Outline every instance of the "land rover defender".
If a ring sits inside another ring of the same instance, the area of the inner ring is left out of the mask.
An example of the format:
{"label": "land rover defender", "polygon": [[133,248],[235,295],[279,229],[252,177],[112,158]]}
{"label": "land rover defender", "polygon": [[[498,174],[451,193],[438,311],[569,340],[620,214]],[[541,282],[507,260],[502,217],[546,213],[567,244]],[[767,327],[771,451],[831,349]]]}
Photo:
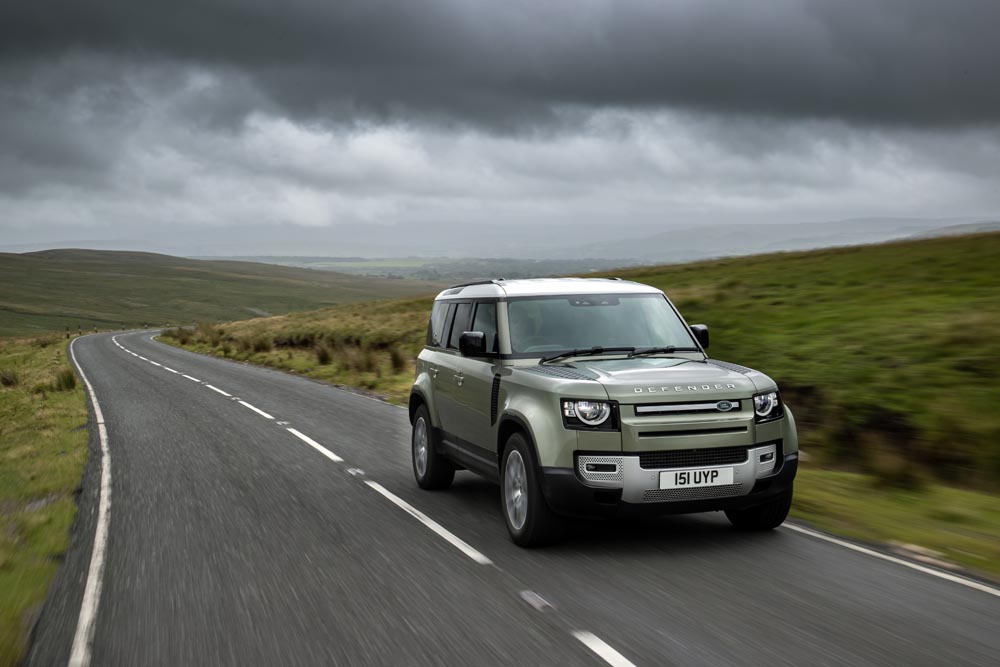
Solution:
{"label": "land rover defender", "polygon": [[500,483],[502,511],[512,540],[523,547],[545,543],[558,534],[560,516],[610,517],[642,513],[666,514],[723,511],[736,528],[766,530],[782,524],[790,508],[798,459],[795,421],[772,378],[750,368],[708,358],[709,334],[707,325],[688,325],[662,290],[626,280],[568,279],[493,280],[456,286],[440,292],[433,303],[425,347],[419,355],[408,409],[412,426],[412,465],[417,484],[426,490],[449,487],[457,469],[468,469]]}

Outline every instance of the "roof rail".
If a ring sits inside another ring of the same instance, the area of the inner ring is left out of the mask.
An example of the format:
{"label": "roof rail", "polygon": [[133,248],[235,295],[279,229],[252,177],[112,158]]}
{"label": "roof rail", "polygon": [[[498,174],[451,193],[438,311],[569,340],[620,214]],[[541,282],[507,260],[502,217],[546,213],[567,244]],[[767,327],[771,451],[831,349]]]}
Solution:
{"label": "roof rail", "polygon": [[475,281],[452,285],[446,289],[453,289],[470,286],[492,284],[496,284],[502,282],[506,280],[505,278],[498,278],[494,279],[491,279]]}

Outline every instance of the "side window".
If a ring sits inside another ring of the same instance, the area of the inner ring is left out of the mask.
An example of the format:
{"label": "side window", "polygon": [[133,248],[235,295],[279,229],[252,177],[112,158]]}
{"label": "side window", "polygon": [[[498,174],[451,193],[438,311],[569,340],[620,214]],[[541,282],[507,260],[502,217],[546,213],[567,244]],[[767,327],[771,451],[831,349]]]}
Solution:
{"label": "side window", "polygon": [[497,326],[496,303],[482,302],[477,304],[471,330],[483,332],[486,339],[486,350],[492,352],[498,352],[497,341]]}
{"label": "side window", "polygon": [[446,302],[440,301],[434,303],[428,327],[427,338],[426,344],[431,347],[444,347],[444,331],[448,310]]}
{"label": "side window", "polygon": [[448,344],[448,348],[453,349],[458,349],[459,338],[463,332],[468,331],[472,312],[473,303],[459,303],[455,309],[455,314]]}

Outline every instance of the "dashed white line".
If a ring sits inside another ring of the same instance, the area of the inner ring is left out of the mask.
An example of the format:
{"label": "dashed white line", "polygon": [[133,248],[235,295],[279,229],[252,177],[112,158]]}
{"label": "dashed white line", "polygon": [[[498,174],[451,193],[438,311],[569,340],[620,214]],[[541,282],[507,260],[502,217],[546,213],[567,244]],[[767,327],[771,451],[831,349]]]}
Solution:
{"label": "dashed white line", "polygon": [[179,372],[171,368],[164,366],[163,365],[164,370],[175,374],[179,374]]}
{"label": "dashed white line", "polygon": [[95,421],[97,425],[101,449],[101,479],[98,512],[91,558],[77,626],[74,636],[69,662],[70,667],[87,667],[90,663],[96,616],[101,596],[110,515],[111,493],[111,479],[110,456],[107,433],[101,409],[92,386],[75,356],[74,345],[77,339],[73,339],[69,347],[70,356],[86,387],[93,406]]}
{"label": "dashed white line", "polygon": [[200,383],[201,381],[198,379],[189,375],[184,374],[181,376],[192,381]]}
{"label": "dashed white line", "polygon": [[232,395],[210,384],[205,383],[205,387],[206,387],[222,395],[227,397],[231,397]]}
{"label": "dashed white line", "polygon": [[370,480],[365,480],[367,485],[418,520],[435,533],[477,563],[483,565],[493,565],[492,560],[468,544],[420,511],[379,484]]}
{"label": "dashed white line", "polygon": [[273,416],[244,401],[240,400],[239,403],[266,418],[266,419],[273,420],[274,418]]}
{"label": "dashed white line", "polygon": [[635,667],[635,665],[616,650],[598,637],[590,632],[582,631],[574,631],[573,636],[608,664],[614,667]]}
{"label": "dashed white line", "polygon": [[155,361],[150,360],[149,363],[151,363],[153,365],[160,367],[163,365]]}
{"label": "dashed white line", "polygon": [[822,540],[871,556],[949,581],[995,596],[1000,597],[1000,589],[967,578],[941,571],[883,553],[800,526],[786,523],[782,527],[814,538]]}
{"label": "dashed white line", "polygon": [[330,451],[304,434],[293,428],[287,428],[287,431],[318,451],[331,460],[335,462],[343,462],[343,459],[339,456]]}

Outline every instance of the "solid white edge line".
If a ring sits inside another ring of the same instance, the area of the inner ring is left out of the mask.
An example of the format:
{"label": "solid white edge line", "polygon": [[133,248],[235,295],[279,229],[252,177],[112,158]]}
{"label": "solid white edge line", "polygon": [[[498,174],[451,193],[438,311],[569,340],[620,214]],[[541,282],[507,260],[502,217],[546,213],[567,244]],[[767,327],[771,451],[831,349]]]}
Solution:
{"label": "solid white edge line", "polygon": [[199,382],[202,382],[198,379],[194,377],[185,374],[181,376],[185,378],[186,378],[195,382],[201,383]]}
{"label": "solid white edge line", "polygon": [[365,480],[367,485],[418,520],[435,533],[477,563],[483,565],[492,565],[493,561],[449,531],[432,519],[376,482]]}
{"label": "solid white edge line", "polygon": [[635,667],[635,665],[615,649],[592,633],[585,631],[573,631],[573,636],[608,664],[614,667]]}
{"label": "solid white edge line", "polygon": [[240,400],[239,403],[266,418],[266,419],[273,420],[274,418],[273,416],[267,413],[244,401]]}
{"label": "solid white edge line", "polygon": [[293,428],[287,428],[286,430],[307,444],[315,449],[334,462],[343,462],[342,458],[327,449],[304,434]]}
{"label": "solid white edge line", "polygon": [[231,397],[232,395],[210,384],[206,383],[204,386],[226,397]]}
{"label": "solid white edge line", "polygon": [[77,339],[73,339],[69,345],[70,356],[86,387],[90,397],[98,430],[101,449],[101,480],[98,513],[89,568],[79,616],[68,663],[72,667],[87,667],[90,663],[96,616],[100,601],[107,545],[111,498],[111,465],[107,433],[101,409],[92,386],[75,356],[74,345]]}
{"label": "solid white edge line", "polygon": [[860,553],[890,562],[955,583],[995,596],[1000,597],[1000,589],[995,588],[977,581],[928,567],[900,558],[893,556],[843,540],[801,526],[785,523],[782,528],[790,530],[818,539],[832,543]]}

